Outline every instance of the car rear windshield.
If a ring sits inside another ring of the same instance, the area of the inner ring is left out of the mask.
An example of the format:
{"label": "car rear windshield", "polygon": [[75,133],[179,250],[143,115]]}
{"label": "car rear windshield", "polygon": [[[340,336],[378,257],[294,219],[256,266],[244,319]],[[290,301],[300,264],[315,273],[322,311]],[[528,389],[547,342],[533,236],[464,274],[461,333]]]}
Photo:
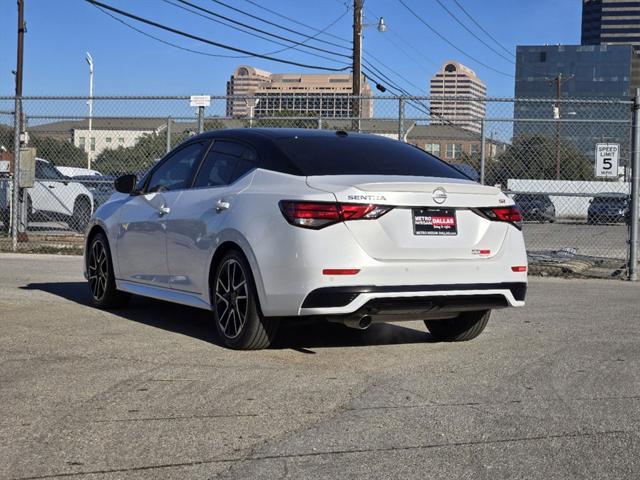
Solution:
{"label": "car rear windshield", "polygon": [[469,178],[443,161],[411,145],[382,138],[351,137],[337,136],[333,137],[321,136],[300,136],[276,139],[276,144],[304,176],[337,175],[384,175],[423,176],[468,179]]}

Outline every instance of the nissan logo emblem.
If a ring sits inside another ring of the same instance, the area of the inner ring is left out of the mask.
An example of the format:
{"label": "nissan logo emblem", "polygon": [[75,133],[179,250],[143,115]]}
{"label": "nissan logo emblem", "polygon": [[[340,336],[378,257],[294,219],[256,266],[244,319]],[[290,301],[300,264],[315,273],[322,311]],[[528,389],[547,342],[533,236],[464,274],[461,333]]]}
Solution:
{"label": "nissan logo emblem", "polygon": [[432,196],[433,200],[438,204],[441,204],[445,202],[447,198],[447,194],[445,190],[443,188],[439,187],[433,191]]}

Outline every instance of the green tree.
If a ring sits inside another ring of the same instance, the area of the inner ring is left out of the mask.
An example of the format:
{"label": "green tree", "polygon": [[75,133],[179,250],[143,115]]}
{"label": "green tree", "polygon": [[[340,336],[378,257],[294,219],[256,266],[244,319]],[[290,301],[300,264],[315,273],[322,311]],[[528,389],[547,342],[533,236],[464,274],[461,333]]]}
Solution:
{"label": "green tree", "polygon": [[290,110],[281,110],[273,114],[268,118],[262,118],[258,117],[253,120],[253,126],[256,127],[270,128],[274,127],[279,128],[305,128],[314,129],[318,127],[317,113],[310,112],[306,113],[302,113]]}
{"label": "green tree", "polygon": [[[145,171],[166,153],[166,135],[163,133],[157,134],[153,133],[144,135],[131,147],[119,147],[116,149],[107,149],[102,151],[96,158],[93,163],[96,169],[100,171],[104,174],[111,174],[134,173]],[[172,136],[172,142],[174,146],[188,138],[189,133],[185,132]]]}
{"label": "green tree", "polygon": [[222,119],[216,118],[209,118],[204,120],[204,130],[207,131],[223,129],[227,128],[227,127]]}
{"label": "green tree", "polygon": [[556,170],[559,157],[560,179],[565,180],[593,180],[593,166],[586,156],[570,145],[561,141],[556,145],[555,139],[542,136],[524,136],[516,138],[512,144],[494,160],[487,161],[487,168],[486,173],[487,183],[493,184],[498,183],[506,185],[507,179],[512,178],[535,179],[556,179]]}
{"label": "green tree", "polygon": [[[37,156],[49,161],[58,166],[86,167],[87,163],[87,154],[81,149],[77,147],[71,142],[60,140],[43,134],[29,133],[29,146],[36,148]],[[6,126],[0,124],[0,145],[4,146],[8,151],[13,151],[13,128]]]}
{"label": "green tree", "polygon": [[30,141],[31,146],[35,147],[38,157],[48,160],[58,166],[78,167],[83,168],[87,166],[87,154],[81,149],[77,147],[71,142],[58,140],[51,137],[36,135],[31,135]]}

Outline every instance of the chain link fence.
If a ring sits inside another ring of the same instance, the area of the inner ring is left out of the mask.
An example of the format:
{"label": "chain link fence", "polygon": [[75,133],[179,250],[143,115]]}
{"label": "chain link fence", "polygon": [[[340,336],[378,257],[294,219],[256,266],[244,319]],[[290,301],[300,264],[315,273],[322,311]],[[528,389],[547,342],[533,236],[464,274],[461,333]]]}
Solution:
{"label": "chain link fence", "polygon": [[[469,98],[453,97],[354,97],[275,94],[253,98],[211,97],[209,106],[199,109],[190,106],[189,97],[93,97],[93,117],[87,117],[87,97],[28,97],[23,99],[21,124],[26,144],[37,149],[34,186],[26,189],[20,221],[18,249],[41,251],[67,249],[76,252],[82,248],[82,233],[92,213],[112,195],[114,178],[124,173],[143,174],[170,149],[202,129],[281,127],[359,131],[406,141],[449,162],[476,181],[500,187],[517,202],[526,220],[523,229],[533,273],[625,278],[628,272],[633,101],[614,100]],[[12,169],[14,126],[14,97],[0,97],[0,248],[11,249]],[[597,143],[619,145],[619,165],[606,179],[596,175],[595,151]],[[345,106],[361,105],[362,117],[353,117]],[[238,102],[244,102],[243,116],[231,116]]]}

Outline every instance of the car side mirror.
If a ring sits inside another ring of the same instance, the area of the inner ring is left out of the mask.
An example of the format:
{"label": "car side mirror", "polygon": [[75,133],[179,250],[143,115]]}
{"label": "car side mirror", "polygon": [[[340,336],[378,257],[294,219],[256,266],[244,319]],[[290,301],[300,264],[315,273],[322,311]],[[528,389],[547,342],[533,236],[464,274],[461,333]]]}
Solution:
{"label": "car side mirror", "polygon": [[122,193],[129,194],[134,193],[137,182],[137,176],[134,174],[128,174],[118,177],[114,182],[114,186],[116,191]]}

